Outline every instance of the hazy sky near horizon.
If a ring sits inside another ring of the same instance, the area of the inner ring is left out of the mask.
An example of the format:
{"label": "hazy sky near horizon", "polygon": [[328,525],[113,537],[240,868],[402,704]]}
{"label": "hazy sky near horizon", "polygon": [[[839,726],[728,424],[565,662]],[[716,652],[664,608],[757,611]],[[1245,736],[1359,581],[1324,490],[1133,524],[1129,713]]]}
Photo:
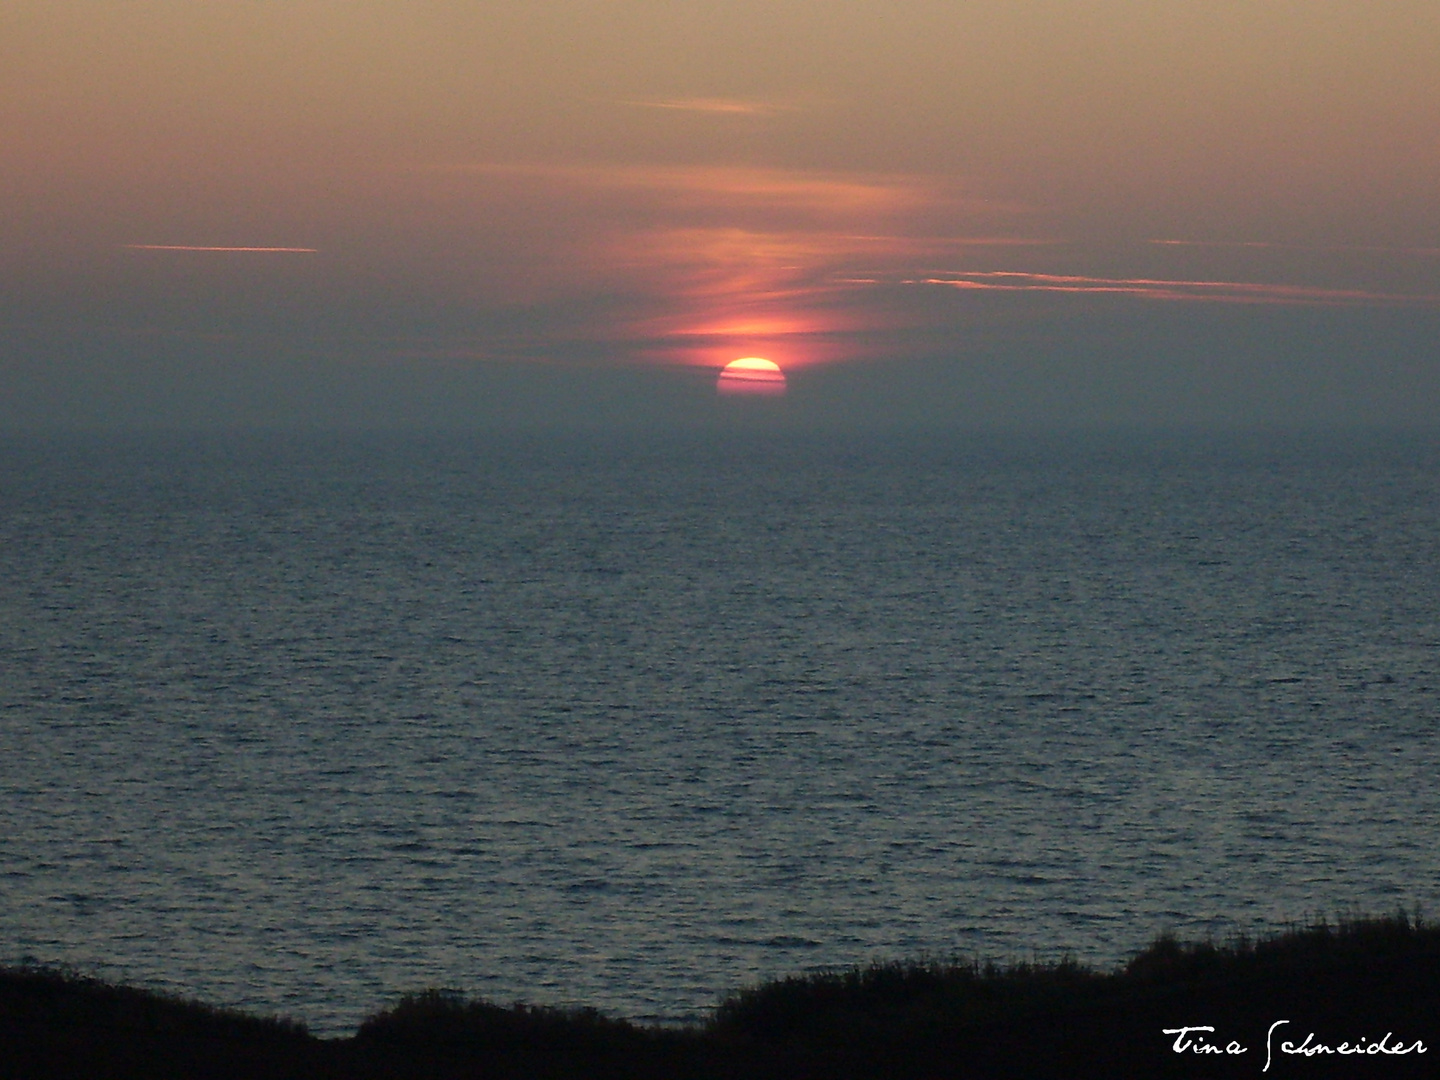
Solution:
{"label": "hazy sky near horizon", "polygon": [[1434,0],[907,0],[457,2],[353,0],[9,0],[0,9],[0,416],[5,428],[264,424],[329,426],[691,423],[715,418],[715,372],[736,356],[769,356],[791,376],[783,407],[794,422],[1006,426],[1435,424],[1440,394],[1440,11]]}

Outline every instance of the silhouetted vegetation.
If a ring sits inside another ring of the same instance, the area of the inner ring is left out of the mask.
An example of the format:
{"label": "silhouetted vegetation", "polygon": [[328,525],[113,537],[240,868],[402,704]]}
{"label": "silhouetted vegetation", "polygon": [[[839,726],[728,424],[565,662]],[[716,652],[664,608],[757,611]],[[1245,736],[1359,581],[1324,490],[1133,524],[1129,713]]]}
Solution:
{"label": "silhouetted vegetation", "polygon": [[[1004,1077],[1252,1077],[1264,1075],[1268,1039],[1274,1058],[1268,1076],[1433,1076],[1440,1072],[1440,930],[1399,913],[1390,917],[1315,923],[1265,940],[1185,943],[1163,936],[1117,971],[1102,974],[1068,960],[1053,964],[889,963],[782,979],[731,994],[706,1024],[679,1029],[651,1028],[584,1010],[498,1005],[435,989],[412,994],[366,1020],[352,1038],[324,1040],[283,1019],[259,1018],[59,971],[24,968],[0,972],[0,1077],[244,1077],[346,1078],[551,1077],[717,1078]],[[1383,1045],[1393,1051],[1423,1043],[1428,1053],[1282,1054],[1283,1040],[1299,1046],[1313,1033],[1309,1046]]]}

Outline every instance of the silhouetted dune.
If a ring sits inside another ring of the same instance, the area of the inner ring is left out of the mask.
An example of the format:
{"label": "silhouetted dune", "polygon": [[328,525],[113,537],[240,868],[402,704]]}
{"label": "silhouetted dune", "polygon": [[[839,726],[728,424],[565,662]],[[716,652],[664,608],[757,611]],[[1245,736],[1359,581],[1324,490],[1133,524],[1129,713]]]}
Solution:
{"label": "silhouetted dune", "polygon": [[1069,961],[1053,964],[893,963],[787,978],[739,991],[723,1001],[708,1024],[678,1030],[647,1027],[583,1010],[497,1005],[434,989],[411,995],[366,1020],[351,1039],[321,1040],[283,1018],[259,1018],[67,973],[23,968],[0,972],[0,1075],[7,1077],[286,1077],[305,1078],[594,1077],[675,1078],[1046,1077],[1228,1077],[1435,1076],[1440,1065],[1440,930],[1403,915],[1313,925],[1260,941],[1186,943],[1162,937],[1116,972],[1098,973]]}
{"label": "silhouetted dune", "polygon": [[[710,1033],[822,1056],[863,1076],[865,1067],[907,1075],[1004,1076],[1260,1076],[1269,1048],[1274,1059],[1269,1075],[1374,1075],[1436,1075],[1440,1068],[1434,1049],[1440,1030],[1440,931],[1401,916],[1318,924],[1258,942],[1184,944],[1162,937],[1114,974],[1099,974],[1067,961],[1051,965],[883,964],[849,971],[784,979],[742,992],[721,1003]],[[1390,1032],[1389,1048],[1423,1042],[1429,1054],[1340,1053],[1338,1044],[1376,1043]],[[1313,1031],[1315,1044],[1329,1045],[1337,1053],[1283,1054],[1281,1043],[1301,1044]],[[1212,1044],[1220,1052],[1196,1053],[1194,1045]],[[1180,1027],[1214,1028],[1183,1035]],[[1176,1053],[1177,1038],[1193,1048]],[[1224,1052],[1233,1043],[1244,1052]]]}
{"label": "silhouetted dune", "polygon": [[323,1044],[309,1035],[303,1025],[285,1019],[257,1017],[139,989],[114,985],[75,973],[50,969],[20,968],[0,971],[0,1074],[6,1077],[273,1076],[308,1076],[321,1059]]}

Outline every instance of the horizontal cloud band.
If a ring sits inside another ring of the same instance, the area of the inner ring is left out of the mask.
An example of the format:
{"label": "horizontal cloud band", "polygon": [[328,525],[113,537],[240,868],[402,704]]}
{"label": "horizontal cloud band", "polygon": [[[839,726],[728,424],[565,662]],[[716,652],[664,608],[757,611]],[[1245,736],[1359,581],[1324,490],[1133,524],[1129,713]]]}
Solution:
{"label": "horizontal cloud band", "polygon": [[966,290],[1028,292],[1034,291],[1091,294],[1127,294],[1155,300],[1269,304],[1292,304],[1334,306],[1375,305],[1407,305],[1426,306],[1440,304],[1440,296],[1378,293],[1371,291],[1227,281],[1149,279],[1145,278],[1111,278],[1009,271],[976,271],[902,280],[901,284],[942,286]]}

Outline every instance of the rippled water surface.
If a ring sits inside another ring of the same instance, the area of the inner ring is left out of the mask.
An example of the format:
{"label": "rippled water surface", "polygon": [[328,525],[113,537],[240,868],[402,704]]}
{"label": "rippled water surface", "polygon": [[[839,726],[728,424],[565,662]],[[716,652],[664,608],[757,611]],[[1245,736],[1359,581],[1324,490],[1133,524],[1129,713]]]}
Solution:
{"label": "rippled water surface", "polygon": [[0,949],[4,963],[30,957],[309,1022],[320,1033],[344,1033],[400,991],[433,985],[648,1018],[698,1016],[728,988],[806,968],[925,953],[1118,961],[1166,927],[1185,935],[1264,929],[1317,914],[1439,907],[1440,455],[1433,440],[896,442],[760,440],[744,445],[668,440],[521,442],[341,438],[279,441],[259,438],[11,441],[0,448]]}

